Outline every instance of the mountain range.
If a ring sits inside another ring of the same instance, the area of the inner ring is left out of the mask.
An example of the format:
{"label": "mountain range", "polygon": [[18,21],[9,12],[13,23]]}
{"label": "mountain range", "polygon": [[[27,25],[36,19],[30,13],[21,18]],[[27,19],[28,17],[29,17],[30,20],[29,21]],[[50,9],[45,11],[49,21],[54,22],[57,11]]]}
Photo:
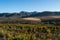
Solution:
{"label": "mountain range", "polygon": [[57,21],[55,22],[60,21],[60,12],[53,12],[49,11],[39,12],[33,11],[35,12],[28,12],[22,11],[18,13],[14,12],[16,13],[0,13],[0,21],[6,21],[11,20],[9,21],[14,20],[21,20],[34,21],[39,21],[39,20],[43,22],[48,21]]}
{"label": "mountain range", "polygon": [[52,12],[48,11],[40,12],[33,11],[35,12],[28,12],[22,11],[19,13],[0,13],[0,17],[14,17],[12,16],[18,17],[16,16],[23,17],[37,17],[48,16],[60,16],[60,12]]}

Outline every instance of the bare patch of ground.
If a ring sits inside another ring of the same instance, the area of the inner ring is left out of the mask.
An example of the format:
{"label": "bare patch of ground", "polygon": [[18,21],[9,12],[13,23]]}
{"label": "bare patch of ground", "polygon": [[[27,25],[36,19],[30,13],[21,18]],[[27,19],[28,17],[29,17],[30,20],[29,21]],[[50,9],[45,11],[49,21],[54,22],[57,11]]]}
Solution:
{"label": "bare patch of ground", "polygon": [[29,17],[27,18],[22,18],[23,20],[34,21],[41,21],[40,18]]}

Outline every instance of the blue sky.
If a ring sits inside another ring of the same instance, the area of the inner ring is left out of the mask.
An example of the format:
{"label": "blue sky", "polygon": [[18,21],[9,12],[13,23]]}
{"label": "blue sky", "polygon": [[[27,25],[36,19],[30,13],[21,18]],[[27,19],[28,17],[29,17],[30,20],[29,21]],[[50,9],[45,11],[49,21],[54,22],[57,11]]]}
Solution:
{"label": "blue sky", "polygon": [[40,11],[38,12],[45,11],[60,11],[60,0],[0,0],[0,13],[3,12],[15,12],[26,11],[30,11],[28,12],[33,11]]}

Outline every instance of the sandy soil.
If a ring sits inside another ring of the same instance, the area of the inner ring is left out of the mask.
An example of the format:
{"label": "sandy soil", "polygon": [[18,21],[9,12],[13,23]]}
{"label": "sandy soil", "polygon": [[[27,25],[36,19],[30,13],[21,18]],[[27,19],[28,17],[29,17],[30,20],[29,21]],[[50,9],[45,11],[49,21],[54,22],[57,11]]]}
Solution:
{"label": "sandy soil", "polygon": [[30,18],[23,18],[24,20],[35,21],[40,21],[40,19],[38,18],[28,17]]}

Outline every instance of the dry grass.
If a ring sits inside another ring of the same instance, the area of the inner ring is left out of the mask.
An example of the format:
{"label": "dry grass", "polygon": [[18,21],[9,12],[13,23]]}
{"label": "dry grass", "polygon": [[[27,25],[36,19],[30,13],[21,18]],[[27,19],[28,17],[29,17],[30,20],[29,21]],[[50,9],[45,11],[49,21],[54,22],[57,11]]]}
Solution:
{"label": "dry grass", "polygon": [[55,19],[60,18],[60,16],[42,16],[44,17],[40,17],[40,19],[44,20]]}

